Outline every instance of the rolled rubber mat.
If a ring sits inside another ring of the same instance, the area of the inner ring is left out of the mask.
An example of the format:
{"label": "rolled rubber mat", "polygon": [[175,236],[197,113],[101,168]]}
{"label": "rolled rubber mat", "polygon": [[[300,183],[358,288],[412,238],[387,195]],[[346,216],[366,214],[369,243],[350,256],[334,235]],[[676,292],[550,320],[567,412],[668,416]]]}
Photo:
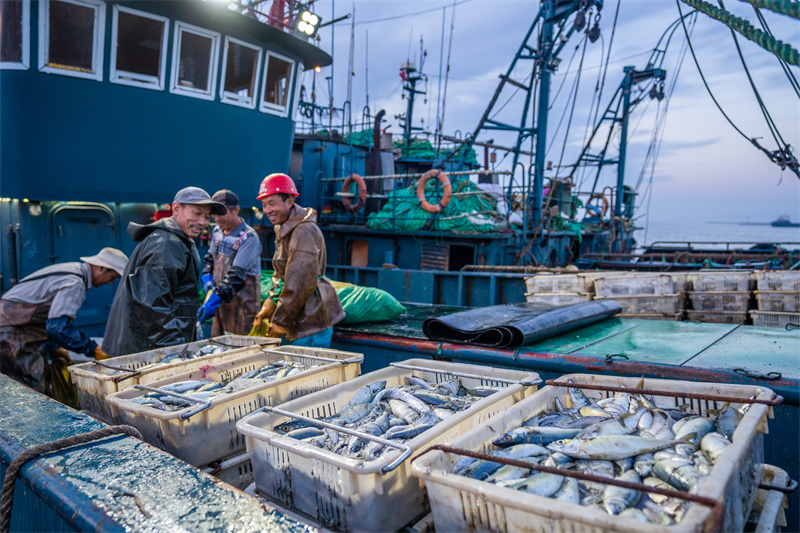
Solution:
{"label": "rolled rubber mat", "polygon": [[548,304],[530,302],[486,307],[463,311],[439,317],[426,319],[423,324],[423,332],[430,340],[504,348],[514,348],[557,335],[612,316],[622,311],[620,305],[612,300],[598,300],[566,306],[556,306]]}

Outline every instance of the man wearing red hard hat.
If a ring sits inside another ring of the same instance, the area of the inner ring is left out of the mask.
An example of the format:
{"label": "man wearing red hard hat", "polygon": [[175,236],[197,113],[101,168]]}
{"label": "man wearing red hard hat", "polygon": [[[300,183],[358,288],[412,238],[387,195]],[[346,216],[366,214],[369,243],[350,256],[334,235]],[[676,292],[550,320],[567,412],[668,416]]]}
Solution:
{"label": "man wearing red hard hat", "polygon": [[261,200],[264,214],[274,225],[276,247],[272,262],[274,271],[272,289],[254,321],[254,326],[260,326],[263,320],[270,320],[269,337],[281,337],[286,344],[316,347],[330,347],[333,326],[346,316],[333,286],[325,277],[327,255],[323,235],[316,223],[317,214],[314,209],[301,207],[294,202],[298,194],[293,180],[285,174],[270,174],[262,181],[257,199]]}

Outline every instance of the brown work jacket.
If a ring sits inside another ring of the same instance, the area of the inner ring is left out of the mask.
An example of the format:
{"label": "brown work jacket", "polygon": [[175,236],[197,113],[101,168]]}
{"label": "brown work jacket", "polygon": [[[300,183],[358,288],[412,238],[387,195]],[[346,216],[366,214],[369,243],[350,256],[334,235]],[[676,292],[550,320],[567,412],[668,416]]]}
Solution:
{"label": "brown work jacket", "polygon": [[326,267],[327,255],[323,235],[316,223],[317,213],[313,208],[303,208],[295,203],[286,222],[275,226],[276,246],[272,264],[275,271],[271,296],[275,295],[277,279],[283,281],[276,309],[271,321],[287,329],[286,340],[291,341],[312,335],[333,326],[346,316],[333,286],[324,276]]}

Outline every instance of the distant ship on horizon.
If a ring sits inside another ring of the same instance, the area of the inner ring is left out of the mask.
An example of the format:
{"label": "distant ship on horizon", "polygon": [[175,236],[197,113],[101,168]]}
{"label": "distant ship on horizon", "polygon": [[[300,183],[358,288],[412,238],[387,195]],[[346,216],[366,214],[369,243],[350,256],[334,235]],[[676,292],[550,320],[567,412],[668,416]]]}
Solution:
{"label": "distant ship on horizon", "polygon": [[800,227],[800,223],[796,222],[791,222],[789,215],[785,215],[777,217],[777,219],[771,222],[771,226],[776,227]]}

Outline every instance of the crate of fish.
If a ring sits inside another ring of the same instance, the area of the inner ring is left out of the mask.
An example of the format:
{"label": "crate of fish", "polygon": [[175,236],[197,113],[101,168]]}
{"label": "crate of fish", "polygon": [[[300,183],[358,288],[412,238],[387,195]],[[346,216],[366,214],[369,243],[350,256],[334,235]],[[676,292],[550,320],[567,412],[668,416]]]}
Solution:
{"label": "crate of fish", "polygon": [[731,292],[733,291],[689,291],[688,293],[691,300],[693,309],[699,311],[724,312],[722,311],[744,313],[749,309],[751,293],[747,291]]}
{"label": "crate of fish", "polygon": [[484,421],[500,415],[516,403],[534,393],[540,381],[537,373],[419,359],[411,359],[280,406],[250,415],[237,424],[237,429],[245,436],[259,493],[280,505],[309,517],[329,528],[360,531],[396,531],[428,511],[424,491],[410,477],[410,455],[429,445],[447,442]]}
{"label": "crate of fish", "polygon": [[619,314],[614,316],[620,318],[636,319],[647,320],[672,321],[681,321],[684,316],[684,311],[680,310],[679,312],[667,314],[653,313],[629,314]]}
{"label": "crate of fish", "polygon": [[758,310],[765,311],[788,312],[800,312],[800,292],[759,291],[755,291],[758,304]]}
{"label": "crate of fish", "polygon": [[254,483],[254,479],[250,457],[249,453],[243,453],[227,459],[213,462],[202,468],[203,472],[213,476],[230,485],[243,490]]}
{"label": "crate of fish", "polygon": [[605,278],[597,278],[594,282],[595,288],[595,292],[598,298],[613,298],[617,296],[650,295],[666,295],[675,293],[673,281],[672,277],[665,275],[643,275],[618,276]]}
{"label": "crate of fish", "polygon": [[744,325],[747,318],[747,312],[721,311],[705,311],[687,310],[687,320],[709,323],[722,323]]}
{"label": "crate of fish", "polygon": [[116,409],[106,402],[106,396],[138,384],[146,384],[206,365],[215,363],[246,352],[255,352],[267,347],[280,345],[280,339],[276,338],[234,335],[226,335],[204,340],[121,356],[102,361],[95,361],[69,366],[72,380],[77,389],[81,406],[81,410],[109,424],[119,424]]}
{"label": "crate of fish", "polygon": [[526,293],[526,302],[543,303],[560,306],[577,304],[578,303],[587,302],[592,300],[592,294],[586,293]]}
{"label": "crate of fish", "polygon": [[765,464],[762,486],[775,487],[775,489],[759,488],[753,507],[747,521],[746,531],[752,531],[756,533],[779,533],[787,524],[785,511],[786,503],[786,494],[781,489],[788,489],[791,482],[787,473],[783,470],[774,466]]}
{"label": "crate of fish", "polygon": [[667,295],[639,295],[617,296],[605,298],[596,297],[595,300],[613,300],[620,304],[622,308],[622,314],[650,314],[673,315],[682,311],[683,298],[681,294],[669,294]]}
{"label": "crate of fish", "polygon": [[541,274],[526,278],[526,285],[529,293],[592,293],[594,289],[592,281],[584,277],[577,274],[565,274],[555,275]]}
{"label": "crate of fish", "polygon": [[767,311],[751,310],[749,312],[754,326],[767,327],[774,327],[790,329],[800,329],[800,313],[773,312]]}
{"label": "crate of fish", "polygon": [[236,423],[246,415],[265,406],[273,406],[359,377],[363,354],[327,349],[289,346],[271,348],[204,365],[196,369],[145,385],[138,385],[108,396],[107,401],[118,409],[120,423],[137,427],[146,441],[195,466],[202,466],[245,452],[244,439],[236,432]]}
{"label": "crate of fish", "polygon": [[751,271],[735,272],[727,271],[729,272],[705,272],[691,273],[687,275],[687,279],[692,285],[693,291],[702,292],[710,291],[715,292],[745,292],[751,290],[753,283],[753,277]]}
{"label": "crate of fish", "polygon": [[[411,472],[426,485],[437,531],[509,531],[667,533],[713,531],[741,531],[752,506],[763,472],[763,437],[773,404],[781,400],[765,387],[577,374],[562,376],[557,382],[562,386],[548,386],[453,441],[448,449],[428,451],[416,459]],[[616,482],[634,483],[622,488]]]}
{"label": "crate of fish", "polygon": [[759,291],[777,291],[800,292],[800,270],[788,270],[784,271],[757,271],[752,274],[756,282],[756,289]]}

